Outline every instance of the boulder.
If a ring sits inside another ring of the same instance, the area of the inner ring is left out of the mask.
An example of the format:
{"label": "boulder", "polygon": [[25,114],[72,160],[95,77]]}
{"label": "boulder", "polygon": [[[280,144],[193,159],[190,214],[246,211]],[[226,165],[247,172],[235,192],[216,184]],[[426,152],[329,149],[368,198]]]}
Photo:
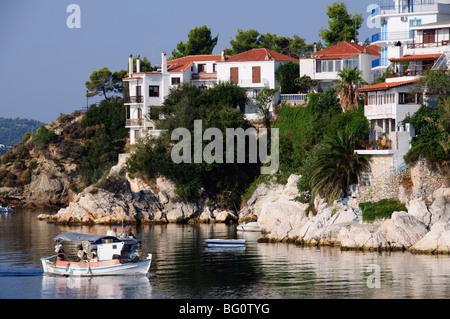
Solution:
{"label": "boulder", "polygon": [[433,225],[428,233],[421,239],[414,244],[410,249],[411,252],[432,253],[450,253],[450,223],[439,221]]}
{"label": "boulder", "polygon": [[402,212],[393,212],[391,219],[387,219],[382,223],[380,232],[385,234],[387,240],[392,248],[402,249],[406,249],[412,246],[424,236],[428,232],[427,227],[425,224],[406,212],[400,211]]}
{"label": "boulder", "polygon": [[261,213],[258,220],[259,225],[262,231],[268,234],[267,236],[269,239],[282,241],[285,240],[294,240],[299,236],[298,232],[292,230],[300,229],[300,227],[307,219],[305,212],[307,205],[292,201],[290,202],[269,202],[263,204]]}
{"label": "boulder", "polygon": [[431,221],[431,217],[432,215],[428,209],[426,204],[424,200],[418,199],[414,199],[409,202],[409,204],[408,213],[413,216],[418,220],[424,223],[427,227],[430,225]]}

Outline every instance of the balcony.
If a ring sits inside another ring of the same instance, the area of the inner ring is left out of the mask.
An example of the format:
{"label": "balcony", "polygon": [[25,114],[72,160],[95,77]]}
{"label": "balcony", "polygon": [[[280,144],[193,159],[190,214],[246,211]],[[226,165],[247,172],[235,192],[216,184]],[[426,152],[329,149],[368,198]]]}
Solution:
{"label": "balcony", "polygon": [[434,0],[425,1],[428,3],[422,3],[422,0],[412,0],[409,4],[405,3],[402,5],[397,5],[391,0],[384,0],[377,3],[379,7],[374,13],[375,15],[382,14],[380,15],[399,14],[413,13],[426,12],[431,12],[438,11],[438,3]]}
{"label": "balcony", "polygon": [[400,31],[398,32],[380,32],[375,34],[371,36],[372,43],[381,42],[385,41],[390,42],[401,41],[406,40],[411,38],[410,32],[408,31]]}
{"label": "balcony", "polygon": [[408,43],[407,46],[408,49],[428,48],[432,48],[448,46],[450,43],[450,41],[448,40],[443,40],[439,42],[425,43]]}
{"label": "balcony", "polygon": [[372,63],[372,68],[375,68],[380,66],[381,65],[380,61],[382,60],[379,59],[375,59],[377,60],[373,60]]}
{"label": "balcony", "polygon": [[422,70],[410,70],[412,71],[395,72],[391,73],[387,73],[386,77],[389,78],[394,78],[410,76],[417,76],[422,75],[424,71]]}
{"label": "balcony", "polygon": [[144,119],[126,119],[126,127],[143,127],[144,125]]}
{"label": "balcony", "polygon": [[124,103],[127,104],[140,103],[144,103],[144,97],[142,96],[126,96],[124,99]]}
{"label": "balcony", "polygon": [[389,139],[381,139],[377,140],[361,140],[356,142],[355,146],[355,150],[392,150],[392,141]]}

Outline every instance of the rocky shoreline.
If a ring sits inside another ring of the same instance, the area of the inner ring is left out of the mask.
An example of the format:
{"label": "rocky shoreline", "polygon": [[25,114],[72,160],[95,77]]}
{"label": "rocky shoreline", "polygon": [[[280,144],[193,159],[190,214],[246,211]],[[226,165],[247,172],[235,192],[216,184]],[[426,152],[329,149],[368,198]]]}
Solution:
{"label": "rocky shoreline", "polygon": [[175,185],[161,176],[151,186],[138,179],[131,179],[122,169],[126,160],[124,157],[111,171],[108,178],[120,180],[120,191],[112,191],[92,186],[84,190],[65,208],[60,209],[56,214],[42,214],[37,218],[49,222],[67,224],[113,224],[118,222],[135,223],[229,223],[258,220],[264,236],[260,241],[267,242],[284,242],[314,246],[334,246],[343,249],[353,249],[375,251],[407,250],[416,253],[450,254],[450,188],[440,188],[433,193],[431,206],[421,199],[410,199],[407,205],[408,211],[393,212],[391,218],[369,223],[363,222],[355,207],[336,201],[331,205],[318,198],[314,203],[314,210],[295,200],[298,195],[297,183],[300,176],[291,174],[286,186],[270,182],[260,184],[244,206],[239,212],[219,209],[209,204],[208,199],[204,198],[195,203],[173,202]]}

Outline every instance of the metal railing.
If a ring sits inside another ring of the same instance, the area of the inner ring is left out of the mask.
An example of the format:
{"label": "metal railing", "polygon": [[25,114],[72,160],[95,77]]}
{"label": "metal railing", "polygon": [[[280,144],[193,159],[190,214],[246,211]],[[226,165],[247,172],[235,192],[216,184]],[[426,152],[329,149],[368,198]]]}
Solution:
{"label": "metal railing", "polygon": [[443,40],[439,42],[425,43],[408,43],[407,46],[408,49],[423,48],[431,48],[443,46],[446,46],[450,44],[450,41],[448,40]]}
{"label": "metal railing", "polygon": [[411,39],[411,35],[409,31],[400,31],[398,32],[380,32],[372,35],[371,39],[373,44],[374,43],[380,41],[398,41],[407,39]]}
{"label": "metal railing", "polygon": [[381,139],[377,140],[361,140],[356,142],[355,145],[355,149],[358,150],[391,150],[392,148],[392,141],[389,139]]}
{"label": "metal railing", "polygon": [[422,75],[424,71],[422,70],[413,70],[409,71],[397,72],[391,73],[387,73],[386,77],[389,78],[394,78],[408,76],[413,76]]}
{"label": "metal railing", "polygon": [[407,13],[423,12],[438,11],[438,3],[434,0],[422,1],[424,0],[412,0],[409,4],[405,3],[397,5],[391,0],[378,1],[379,10],[375,10],[375,14],[379,14],[384,15],[388,14]]}
{"label": "metal railing", "polygon": [[143,103],[144,101],[144,97],[142,96],[127,96],[125,97],[124,98],[124,103]]}
{"label": "metal railing", "polygon": [[126,127],[131,127],[144,126],[144,119],[126,119]]}

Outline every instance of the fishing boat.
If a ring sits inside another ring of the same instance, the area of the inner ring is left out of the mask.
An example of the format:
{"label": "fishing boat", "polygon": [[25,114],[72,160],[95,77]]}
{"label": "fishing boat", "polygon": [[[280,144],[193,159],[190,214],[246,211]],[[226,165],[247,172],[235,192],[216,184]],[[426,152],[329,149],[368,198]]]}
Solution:
{"label": "fishing boat", "polygon": [[95,276],[118,275],[130,275],[147,274],[150,268],[152,257],[150,252],[146,258],[141,258],[140,242],[135,238],[129,227],[118,236],[116,233],[117,228],[115,226],[112,230],[108,231],[106,235],[91,235],[71,232],[60,234],[53,239],[56,243],[55,249],[56,255],[41,259],[44,273],[67,276]]}
{"label": "fishing boat", "polygon": [[0,204],[0,212],[8,213],[13,211],[12,207],[9,205],[5,207],[2,206],[2,204]]}
{"label": "fishing boat", "polygon": [[244,239],[206,239],[205,242],[206,243],[208,247],[225,247],[234,248],[245,247],[246,240]]}
{"label": "fishing boat", "polygon": [[258,222],[253,222],[245,223],[245,222],[237,226],[237,230],[239,231],[250,232],[260,232],[261,230],[259,225]]}

